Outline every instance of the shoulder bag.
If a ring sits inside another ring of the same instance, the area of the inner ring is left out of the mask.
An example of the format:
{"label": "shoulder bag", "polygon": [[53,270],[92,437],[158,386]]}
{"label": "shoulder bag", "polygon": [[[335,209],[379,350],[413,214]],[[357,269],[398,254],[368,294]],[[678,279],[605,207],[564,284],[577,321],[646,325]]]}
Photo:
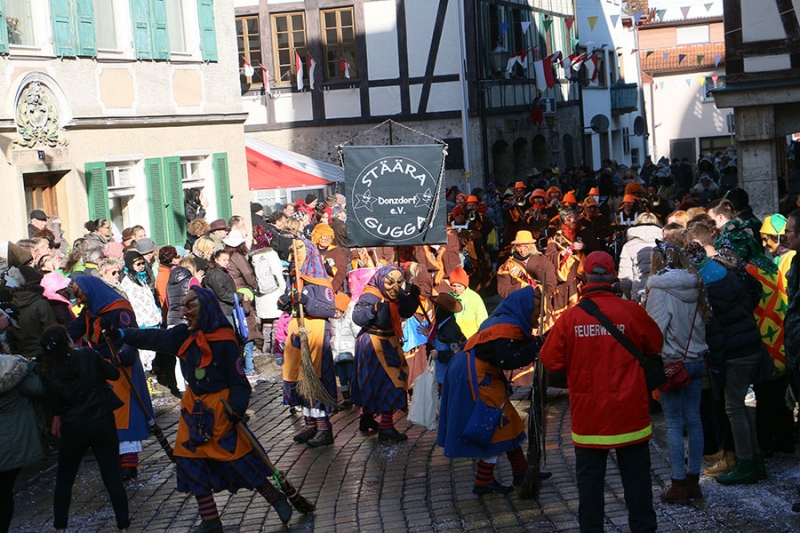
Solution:
{"label": "shoulder bag", "polygon": [[685,352],[682,360],[665,365],[664,370],[667,380],[658,388],[662,392],[667,392],[679,389],[688,386],[691,378],[685,366],[685,359],[688,353],[693,333],[694,325],[699,307],[698,303],[694,314]]}
{"label": "shoulder bag", "polygon": [[607,316],[602,313],[596,303],[588,298],[583,298],[578,304],[579,307],[598,320],[603,327],[637,360],[644,370],[647,385],[647,389],[651,392],[665,382],[667,378],[664,370],[663,361],[659,355],[646,357],[636,347],[611,321]]}

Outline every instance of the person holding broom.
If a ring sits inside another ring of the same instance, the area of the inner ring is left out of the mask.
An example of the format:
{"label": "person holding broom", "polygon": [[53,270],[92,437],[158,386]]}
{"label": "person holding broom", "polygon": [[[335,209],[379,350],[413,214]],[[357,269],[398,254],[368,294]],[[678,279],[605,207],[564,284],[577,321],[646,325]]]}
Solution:
{"label": "person holding broom", "polygon": [[[408,439],[407,435],[399,432],[394,428],[393,415],[395,411],[407,409],[408,368],[402,348],[402,328],[401,319],[411,317],[420,305],[420,289],[415,285],[409,284],[407,292],[402,289],[403,270],[394,264],[379,268],[367,284],[353,311],[353,321],[364,329],[356,339],[355,356],[355,378],[352,385],[352,402],[362,408],[360,427],[361,432],[378,431],[380,442],[400,442]],[[374,414],[380,414],[380,422],[375,421]]]}
{"label": "person holding broom", "polygon": [[[284,227],[297,237],[292,243],[289,291],[278,299],[278,308],[292,315],[284,350],[283,381],[283,399],[286,406],[302,407],[306,428],[294,437],[294,442],[312,447],[319,447],[333,444],[334,438],[328,414],[336,410],[337,392],[335,366],[331,345],[331,328],[328,319],[336,315],[335,298],[331,280],[327,273],[322,255],[318,247],[309,240],[300,236],[302,229],[299,219],[289,219]],[[305,367],[304,359],[311,359],[313,370]]]}
{"label": "person holding broom", "polygon": [[[209,290],[194,286],[183,299],[183,313],[186,323],[166,330],[113,329],[106,332],[109,337],[120,339],[130,346],[176,354],[188,385],[183,397],[174,453],[176,466],[178,492],[193,493],[198,503],[202,523],[193,529],[191,533],[216,533],[224,531],[212,493],[224,491],[236,492],[240,488],[256,490],[269,502],[284,524],[290,521],[293,511],[286,497],[268,481],[273,473],[261,458],[254,446],[237,426],[242,421],[249,403],[251,388],[246,376],[235,333],[220,307],[216,296]],[[231,412],[226,414],[225,401],[231,406]]]}

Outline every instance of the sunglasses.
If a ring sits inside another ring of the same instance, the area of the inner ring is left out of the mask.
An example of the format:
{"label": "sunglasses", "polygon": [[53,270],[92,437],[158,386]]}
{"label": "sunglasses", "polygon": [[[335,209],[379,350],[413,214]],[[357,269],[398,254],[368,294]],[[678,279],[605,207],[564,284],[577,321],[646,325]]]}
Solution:
{"label": "sunglasses", "polygon": [[145,264],[145,262],[143,261],[137,261],[133,263],[133,266],[144,266]]}
{"label": "sunglasses", "polygon": [[118,276],[119,274],[119,270],[114,270],[109,273],[113,276]]}

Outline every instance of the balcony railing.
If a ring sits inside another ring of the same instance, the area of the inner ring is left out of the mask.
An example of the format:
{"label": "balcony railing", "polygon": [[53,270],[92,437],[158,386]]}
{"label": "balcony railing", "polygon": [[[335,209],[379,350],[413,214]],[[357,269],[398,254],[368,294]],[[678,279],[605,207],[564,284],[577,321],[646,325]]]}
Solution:
{"label": "balcony railing", "polygon": [[638,107],[638,86],[635,82],[626,84],[615,84],[610,86],[611,102],[611,107],[612,113],[619,114],[624,114],[636,111]]}

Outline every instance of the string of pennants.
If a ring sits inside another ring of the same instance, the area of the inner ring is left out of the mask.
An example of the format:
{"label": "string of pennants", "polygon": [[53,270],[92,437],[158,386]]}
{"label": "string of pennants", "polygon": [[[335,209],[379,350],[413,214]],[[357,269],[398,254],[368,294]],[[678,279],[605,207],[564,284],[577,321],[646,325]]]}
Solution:
{"label": "string of pennants", "polygon": [[[664,22],[668,8],[656,9],[655,22]],[[693,7],[697,10],[700,6],[684,6],[679,8],[685,21],[688,17],[690,12]],[[599,16],[588,16],[587,20],[590,30],[593,31],[596,24],[600,18]],[[633,14],[633,19],[634,26],[639,26],[640,21],[646,14],[642,12],[637,12]],[[608,16],[611,24],[611,28],[616,28],[621,15],[616,14]],[[710,12],[715,2],[709,2],[703,4],[706,13]],[[705,14],[697,14],[696,16],[702,16]]]}
{"label": "string of pennants", "polygon": [[[699,83],[701,87],[704,86],[707,80],[711,79],[713,83],[713,87],[717,87],[718,83],[719,75],[714,75],[709,77],[705,76],[702,76],[698,78]],[[654,83],[654,90],[664,89],[667,82],[663,81],[658,82]],[[692,78],[685,78],[684,81],[688,88],[692,86],[694,79]],[[680,87],[681,85],[678,80],[672,80],[670,84],[674,87]]]}

